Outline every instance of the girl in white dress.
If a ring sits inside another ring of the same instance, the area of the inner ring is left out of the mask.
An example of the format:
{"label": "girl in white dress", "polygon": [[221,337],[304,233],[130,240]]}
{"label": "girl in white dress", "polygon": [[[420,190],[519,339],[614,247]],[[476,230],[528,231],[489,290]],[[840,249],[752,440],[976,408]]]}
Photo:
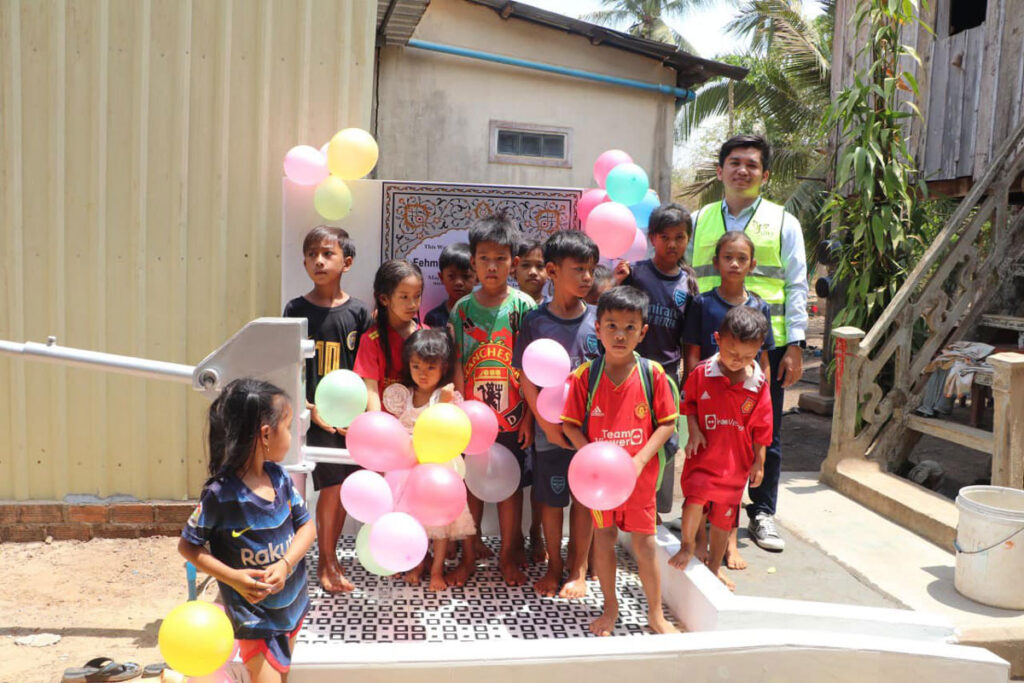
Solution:
{"label": "girl in white dress", "polygon": [[[403,348],[403,374],[401,382],[389,385],[382,394],[382,403],[385,409],[397,417],[411,435],[416,418],[428,407],[440,402],[457,404],[462,402],[462,396],[455,390],[451,381],[454,370],[453,357],[453,346],[446,330],[436,329],[420,329],[408,337]],[[475,559],[471,543],[464,543],[462,560],[453,572],[445,575],[444,568],[449,539],[462,539],[475,534],[475,526],[468,507],[464,507],[458,518],[450,524],[440,527],[426,527],[428,537],[433,539],[432,560],[429,555],[421,564],[404,575],[404,579],[411,584],[418,584],[426,564],[431,561],[429,589],[433,591],[443,590],[450,585],[462,585],[471,573]],[[462,458],[458,456],[450,462],[457,471]]]}

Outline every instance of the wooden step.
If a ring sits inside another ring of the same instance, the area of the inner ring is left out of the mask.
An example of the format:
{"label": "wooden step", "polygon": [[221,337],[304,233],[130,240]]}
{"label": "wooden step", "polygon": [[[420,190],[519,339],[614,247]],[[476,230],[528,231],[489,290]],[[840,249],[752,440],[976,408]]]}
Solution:
{"label": "wooden step", "polygon": [[1024,317],[1020,317],[1004,315],[986,314],[981,315],[981,325],[988,327],[1024,332]]}
{"label": "wooden step", "polygon": [[992,454],[994,449],[994,438],[991,432],[946,420],[915,415],[909,415],[906,421],[907,428],[917,432],[962,445],[969,448],[986,453]]}

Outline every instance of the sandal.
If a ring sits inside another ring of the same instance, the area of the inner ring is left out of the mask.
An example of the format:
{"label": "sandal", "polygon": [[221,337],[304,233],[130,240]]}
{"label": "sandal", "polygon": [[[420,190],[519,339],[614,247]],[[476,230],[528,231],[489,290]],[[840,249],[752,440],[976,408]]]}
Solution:
{"label": "sandal", "polygon": [[156,663],[145,666],[142,673],[142,678],[147,678],[160,676],[163,671],[169,667],[164,661],[159,663]]}
{"label": "sandal", "polygon": [[69,668],[64,671],[61,683],[104,683],[130,680],[138,677],[142,671],[138,664],[127,662],[122,664],[107,657],[98,657],[88,661],[83,667]]}

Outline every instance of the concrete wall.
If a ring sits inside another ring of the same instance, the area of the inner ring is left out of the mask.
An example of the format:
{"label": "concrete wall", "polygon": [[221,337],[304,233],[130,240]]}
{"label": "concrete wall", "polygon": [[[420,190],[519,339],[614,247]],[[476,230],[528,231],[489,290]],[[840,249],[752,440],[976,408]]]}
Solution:
{"label": "concrete wall", "polygon": [[[375,177],[385,179],[575,187],[593,187],[592,166],[598,154],[611,147],[628,151],[651,177],[651,186],[667,197],[670,180],[674,103],[672,96],[405,47],[386,47],[380,55],[376,132],[382,155]],[[587,39],[514,18],[505,20],[492,10],[460,0],[433,0],[412,38],[652,83],[675,85],[675,72],[651,59],[606,46],[592,45]],[[571,129],[571,168],[489,163],[489,123],[491,119]]]}
{"label": "concrete wall", "polygon": [[[251,318],[280,314],[281,162],[288,148],[303,141],[319,146],[343,126],[370,127],[376,2],[372,0],[272,0],[236,3],[152,0],[70,2],[34,0],[0,5],[0,339],[44,341],[52,333],[65,345],[190,364],[198,362]],[[197,495],[205,476],[203,422],[209,401],[183,386],[0,356],[0,499],[56,499],[70,493],[176,499]]]}

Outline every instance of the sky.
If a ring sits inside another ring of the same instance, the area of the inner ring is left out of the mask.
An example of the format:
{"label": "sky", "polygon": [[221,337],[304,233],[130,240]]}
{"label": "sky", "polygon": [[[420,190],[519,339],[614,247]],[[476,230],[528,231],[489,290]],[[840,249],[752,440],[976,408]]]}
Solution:
{"label": "sky", "polygon": [[[667,19],[667,23],[685,38],[696,49],[700,56],[710,58],[723,54],[733,53],[744,46],[733,37],[724,33],[723,29],[736,10],[735,6],[722,2],[710,8],[691,12],[684,20],[673,18]],[[602,0],[522,0],[528,4],[569,16],[579,17],[583,14],[602,9]],[[817,0],[803,0],[806,11],[813,15],[819,12]]]}

